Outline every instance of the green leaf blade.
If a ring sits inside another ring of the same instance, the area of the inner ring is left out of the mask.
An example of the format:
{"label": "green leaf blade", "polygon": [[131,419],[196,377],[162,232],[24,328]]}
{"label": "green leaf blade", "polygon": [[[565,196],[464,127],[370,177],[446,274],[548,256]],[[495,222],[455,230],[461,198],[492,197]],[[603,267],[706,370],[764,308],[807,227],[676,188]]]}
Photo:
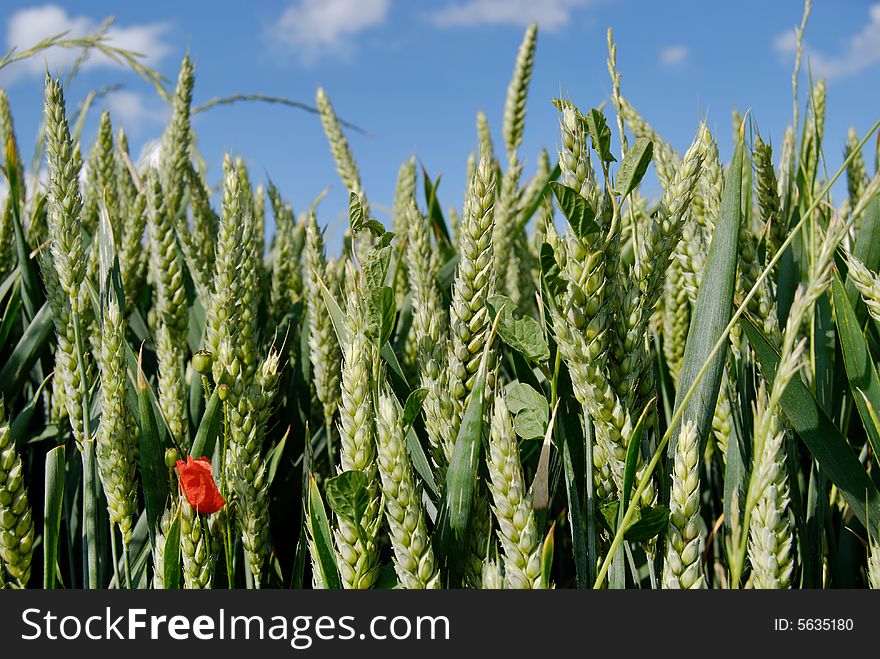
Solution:
{"label": "green leaf blade", "polygon": [[339,516],[348,520],[355,525],[359,525],[370,503],[369,480],[364,472],[357,470],[349,470],[327,480],[325,487],[327,502],[333,512]]}
{"label": "green leaf blade", "polygon": [[493,317],[501,312],[498,328],[498,334],[506,344],[516,350],[532,363],[541,363],[547,361],[550,356],[550,349],[540,324],[533,318],[529,316],[515,317],[514,312],[515,305],[510,298],[502,295],[495,295],[486,302]]}
{"label": "green leaf blade", "polygon": [[622,198],[626,198],[640,183],[653,157],[653,143],[650,139],[642,137],[636,140],[627,151],[618,171],[615,183],[615,190]]}
{"label": "green leaf blade", "polygon": [[65,480],[65,446],[58,446],[47,453],[45,469],[45,495],[43,525],[43,555],[44,589],[54,589],[56,580],[56,568]]}
{"label": "green leaf blade", "polygon": [[[725,344],[709,362],[710,356],[731,318],[735,287],[742,205],[743,143],[741,137],[737,141],[729,175],[725,179],[720,213],[713,236],[693,312],[681,368],[674,409],[677,413],[682,406],[679,423],[671,432],[668,451],[670,455],[675,455],[679,429],[684,421],[695,422],[702,452],[707,441],[713,418],[727,350]],[[686,404],[683,399],[693,386],[695,390]],[[705,368],[702,378],[696,381]]]}
{"label": "green leaf blade", "polygon": [[880,432],[873,421],[871,410],[880,410],[880,381],[854,310],[850,303],[843,284],[836,274],[832,282],[832,294],[837,328],[847,376],[855,403],[872,447],[875,456],[880,456]]}
{"label": "green leaf blade", "polygon": [[587,199],[575,190],[561,183],[555,181],[548,184],[553,192],[561,211],[566,218],[578,237],[584,240],[598,233],[599,229],[594,212]]}
{"label": "green leaf blade", "polygon": [[307,521],[314,544],[317,559],[316,566],[321,571],[321,581],[327,589],[341,590],[341,582],[336,561],[332,535],[320,491],[313,475],[308,473],[308,512]]}
{"label": "green leaf blade", "polygon": [[150,392],[143,378],[143,374],[139,368],[137,394],[139,420],[141,429],[139,466],[140,470],[140,479],[143,488],[148,527],[151,542],[155,547],[156,530],[169,496],[169,481],[164,459],[164,451],[159,437],[159,433]]}

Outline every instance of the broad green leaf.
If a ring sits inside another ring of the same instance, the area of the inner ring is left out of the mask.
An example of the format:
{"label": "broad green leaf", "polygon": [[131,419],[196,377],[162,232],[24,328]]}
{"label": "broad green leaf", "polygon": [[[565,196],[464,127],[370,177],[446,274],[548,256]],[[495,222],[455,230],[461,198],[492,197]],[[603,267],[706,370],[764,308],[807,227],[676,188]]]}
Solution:
{"label": "broad green leaf", "polygon": [[509,386],[505,394],[508,409],[515,414],[527,409],[538,409],[542,411],[547,418],[549,418],[549,406],[544,396],[529,385],[517,382]]}
{"label": "broad green leaf", "polygon": [[363,266],[363,287],[362,291],[366,312],[366,332],[369,337],[380,346],[390,337],[396,315],[396,307],[394,294],[392,289],[385,285],[392,254],[392,248],[389,244],[394,235],[386,232],[370,250]]}
{"label": "broad green leaf", "polygon": [[639,519],[628,526],[624,534],[624,538],[629,541],[636,542],[643,542],[655,537],[667,527],[669,515],[669,509],[661,505],[649,507],[640,508],[639,513]]}
{"label": "broad green leaf", "polygon": [[307,519],[317,558],[315,567],[321,572],[321,581],[326,589],[341,589],[341,584],[335,556],[335,550],[332,535],[320,491],[313,475],[308,473],[308,514]]}
{"label": "broad green leaf", "polygon": [[56,568],[65,479],[65,447],[62,445],[50,450],[46,456],[45,473],[45,494],[43,524],[43,566],[44,578],[43,585],[44,589],[54,589],[56,578]]}
{"label": "broad green leaf", "polygon": [[45,303],[33,318],[0,372],[0,393],[9,401],[13,400],[20,391],[38,358],[43,354],[52,336],[54,328],[52,314],[49,304]]}
{"label": "broad green leaf", "polygon": [[[620,500],[613,500],[605,503],[600,506],[600,511],[601,517],[608,529],[612,534],[616,532],[618,522],[621,518],[620,509]],[[639,510],[637,509],[633,519],[638,519],[639,514]]]}
{"label": "broad green leaf", "polygon": [[139,364],[137,379],[137,394],[139,419],[141,432],[139,465],[140,471],[140,480],[143,489],[148,528],[152,545],[155,546],[156,528],[169,496],[169,482],[167,469],[164,460],[164,451],[160,441],[153,404],[143,373]]}
{"label": "broad green leaf", "polygon": [[372,234],[376,237],[381,237],[386,233],[384,225],[379,221],[375,219],[371,219],[366,221],[363,226]]}
{"label": "broad green leaf", "polygon": [[460,572],[462,568],[461,552],[466,543],[481,451],[488,361],[487,355],[490,339],[484,351],[476,378],[467,403],[456,441],[451,461],[447,469],[445,497],[440,519],[439,539],[441,560],[446,559],[452,587],[459,585],[462,576]]}
{"label": "broad green leaf", "polygon": [[561,211],[578,237],[585,239],[599,232],[599,228],[596,222],[595,214],[587,199],[570,187],[554,181],[549,184]]}
{"label": "broad green leaf", "polygon": [[514,415],[514,427],[517,434],[524,439],[534,439],[543,437],[549,421],[549,405],[545,397],[527,384],[518,382],[510,386],[505,396],[508,407]]}
{"label": "broad green leaf", "polygon": [[611,152],[611,132],[604,115],[600,110],[594,108],[590,110],[586,117],[586,123],[587,131],[590,136],[593,148],[599,156],[601,160],[606,163],[615,162],[615,159]]}
{"label": "broad green leaf", "polygon": [[[181,523],[180,519],[181,513],[179,504],[165,538],[162,572],[163,576],[163,588],[167,590],[179,589],[181,574],[180,552],[181,544]],[[196,516],[193,521],[194,524],[200,524],[201,520]]]}
{"label": "broad green leaf", "polygon": [[381,346],[391,337],[396,316],[396,303],[393,289],[387,286],[382,286],[376,289],[364,291],[366,296],[365,304],[366,308],[364,333],[377,345]]}
{"label": "broad green leaf", "polygon": [[627,197],[640,183],[652,159],[653,153],[653,142],[647,138],[641,137],[636,140],[627,151],[618,171],[615,186],[615,192],[623,198]]}
{"label": "broad green leaf", "polygon": [[[657,505],[658,506],[641,507],[637,508],[624,533],[624,540],[636,542],[646,541],[656,536],[665,529],[668,523],[669,510],[665,506]],[[620,511],[620,500],[614,500],[602,505],[600,509],[602,518],[610,531],[615,534],[618,524],[623,515]]]}
{"label": "broad green leaf", "polygon": [[356,525],[360,523],[370,503],[369,481],[365,473],[358,470],[349,470],[327,480],[325,486],[327,502],[333,512]]}
{"label": "broad green leaf", "polygon": [[[726,343],[708,363],[711,353],[731,318],[738,257],[738,244],[742,211],[742,189],[743,145],[741,135],[736,144],[729,175],[725,177],[721,208],[704,268],[687,338],[675,401],[675,412],[684,405],[679,422],[670,435],[668,455],[675,455],[681,420],[692,420],[695,424],[702,451],[706,444],[714,413],[726,356]],[[687,404],[682,403],[686,394],[696,381],[699,373],[709,363]]]}
{"label": "broad green leaf", "polygon": [[349,199],[349,211],[350,229],[353,234],[358,234],[363,230],[365,221],[363,209],[358,196],[355,192],[351,191]]}
{"label": "broad green leaf", "polygon": [[511,299],[502,295],[495,295],[486,302],[493,317],[501,312],[498,328],[498,333],[502,340],[529,360],[538,363],[546,361],[550,356],[549,347],[538,321],[529,316],[515,317],[515,305]]}
{"label": "broad green leaf", "polygon": [[402,421],[404,432],[412,426],[421,409],[428,392],[427,389],[421,388],[415,390],[408,396],[404,406],[403,417]]}
{"label": "broad green leaf", "polygon": [[392,253],[390,242],[394,234],[390,233],[385,233],[377,244],[371,247],[369,251],[365,262],[363,265],[363,272],[364,286],[366,290],[377,290],[386,284]]}
{"label": "broad green leaf", "polygon": [[216,442],[221,430],[223,419],[223,404],[219,397],[219,391],[215,388],[206,406],[205,411],[202,417],[194,440],[189,452],[195,459],[204,456],[209,458],[213,455]]}
{"label": "broad green leaf", "polygon": [[[877,532],[880,515],[867,512],[880,510],[880,494],[859,460],[832,420],[828,417],[799,378],[792,378],[781,399],[781,409],[829,479],[834,483],[855,514],[869,530]],[[753,323],[744,316],[740,321],[759,360],[762,372],[770,385],[775,378],[779,355]]]}
{"label": "broad green leaf", "polygon": [[[379,250],[383,250],[387,248],[391,248],[396,234],[390,231],[386,231],[383,226],[382,232],[376,236],[372,249]],[[386,272],[388,269],[386,266]]]}
{"label": "broad green leaf", "polygon": [[856,316],[847,296],[844,286],[839,277],[835,274],[832,283],[832,294],[834,305],[835,317],[845,368],[855,403],[860,415],[875,456],[880,456],[880,435],[871,414],[871,409],[880,409],[880,381]]}

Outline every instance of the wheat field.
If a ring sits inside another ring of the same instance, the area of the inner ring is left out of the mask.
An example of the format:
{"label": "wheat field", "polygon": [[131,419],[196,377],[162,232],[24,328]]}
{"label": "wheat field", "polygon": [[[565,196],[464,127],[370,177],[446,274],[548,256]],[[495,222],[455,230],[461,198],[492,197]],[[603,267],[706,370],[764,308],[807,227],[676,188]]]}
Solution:
{"label": "wheat field", "polygon": [[[124,132],[105,111],[94,144],[80,141],[86,105],[75,112],[65,102],[63,80],[46,74],[40,145],[45,179],[23,164],[12,113],[37,112],[0,99],[4,189],[0,219],[0,588],[686,588],[691,589],[880,587],[880,377],[880,183],[877,124],[843,144],[824,145],[826,87],[822,79],[799,91],[794,73],[792,122],[781,136],[761,134],[753,117],[734,114],[730,134],[720,135],[694,120],[692,144],[680,154],[626,98],[612,33],[607,34],[611,98],[592,110],[573,96],[556,98],[558,142],[532,158],[538,171],[526,178],[521,147],[539,31],[532,25],[516,54],[499,137],[480,113],[462,206],[444,207],[435,180],[412,159],[400,164],[392,212],[384,223],[374,214],[342,122],[322,88],[314,102],[350,206],[341,250],[331,253],[319,201],[296,211],[268,177],[259,181],[234,154],[223,159],[220,189],[211,188],[191,122],[197,63],[185,57],[173,91],[135,56],[102,40],[54,38],[0,60],[0,68],[50,47],[97,48],[159,86],[173,109],[158,151],[148,163],[133,162]],[[846,157],[837,172],[825,169],[825,147]],[[717,144],[733,142],[733,158],[722,163]],[[658,194],[643,193],[648,172],[659,181]],[[799,67],[809,2],[797,35]]]}

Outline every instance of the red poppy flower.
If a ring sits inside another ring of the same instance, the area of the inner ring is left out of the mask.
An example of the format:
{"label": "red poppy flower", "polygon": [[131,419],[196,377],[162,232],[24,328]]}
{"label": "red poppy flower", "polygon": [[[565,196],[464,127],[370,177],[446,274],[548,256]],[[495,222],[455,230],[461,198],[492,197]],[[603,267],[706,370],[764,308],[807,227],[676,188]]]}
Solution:
{"label": "red poppy flower", "polygon": [[209,514],[214,513],[221,509],[226,503],[213,479],[211,463],[205,456],[195,460],[188,454],[186,462],[178,460],[176,464],[176,469],[179,475],[180,486],[190,505],[202,514]]}

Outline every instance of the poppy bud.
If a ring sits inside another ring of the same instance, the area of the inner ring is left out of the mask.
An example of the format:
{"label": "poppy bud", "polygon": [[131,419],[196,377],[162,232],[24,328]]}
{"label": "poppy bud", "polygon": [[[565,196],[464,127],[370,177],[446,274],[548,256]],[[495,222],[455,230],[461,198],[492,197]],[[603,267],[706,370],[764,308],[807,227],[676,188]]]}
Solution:
{"label": "poppy bud", "polygon": [[179,450],[172,448],[168,448],[165,453],[165,462],[166,466],[170,469],[174,468],[176,464],[180,457]]}
{"label": "poppy bud", "polygon": [[207,375],[211,373],[213,362],[213,355],[210,351],[202,349],[193,354],[192,362],[194,370],[201,375]]}

